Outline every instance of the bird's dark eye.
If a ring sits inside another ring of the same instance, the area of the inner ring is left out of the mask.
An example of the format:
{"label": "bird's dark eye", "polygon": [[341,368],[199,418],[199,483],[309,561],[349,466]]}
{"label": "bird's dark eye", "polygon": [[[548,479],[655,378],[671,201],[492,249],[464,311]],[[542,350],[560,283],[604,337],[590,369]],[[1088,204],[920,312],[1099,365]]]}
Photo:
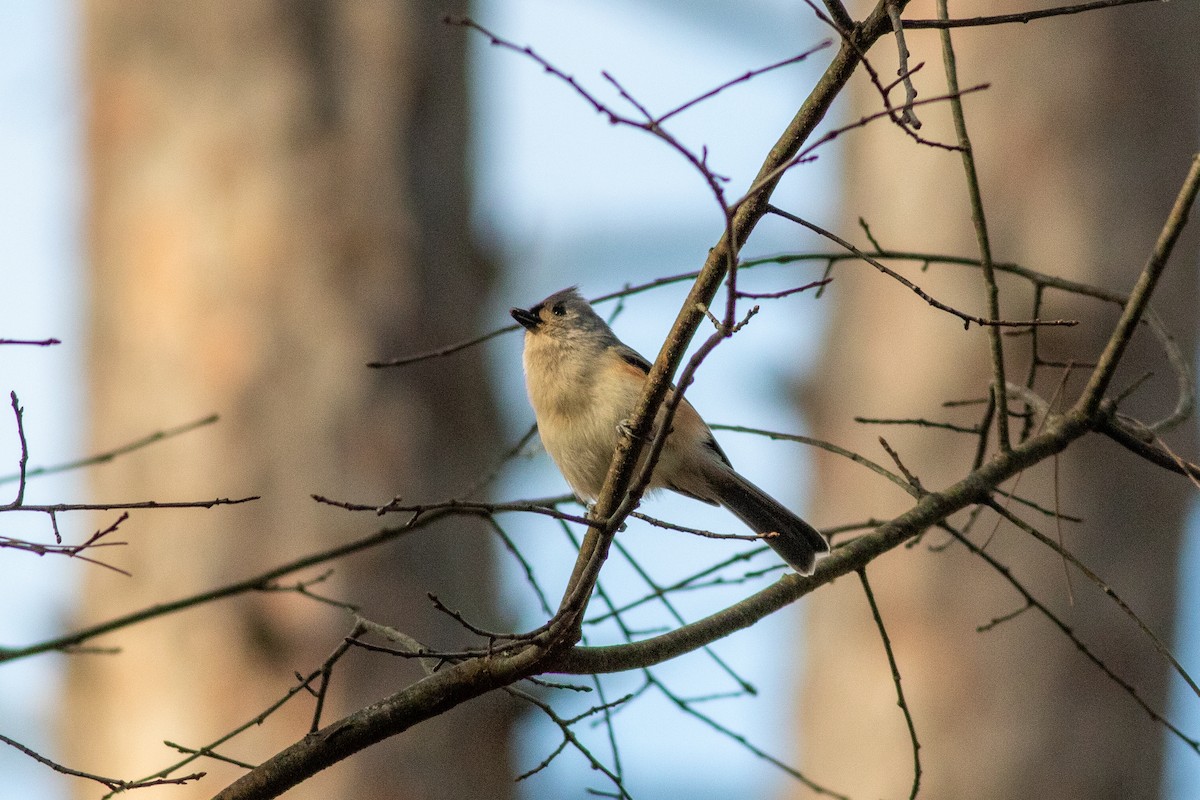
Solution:
{"label": "bird's dark eye", "polygon": [[554,315],[559,316],[565,316],[565,307],[563,303],[557,303],[552,306],[551,310]]}

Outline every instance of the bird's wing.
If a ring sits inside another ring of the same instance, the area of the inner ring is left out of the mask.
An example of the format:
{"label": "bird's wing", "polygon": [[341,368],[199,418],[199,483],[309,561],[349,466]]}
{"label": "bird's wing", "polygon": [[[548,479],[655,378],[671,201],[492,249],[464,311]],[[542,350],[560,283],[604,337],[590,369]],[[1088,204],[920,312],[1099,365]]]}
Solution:
{"label": "bird's wing", "polygon": [[[646,375],[650,372],[651,364],[644,356],[626,345],[620,343],[613,346],[614,350],[625,363]],[[716,441],[710,430],[705,426],[707,437],[704,445],[714,451],[723,463],[732,468],[731,464],[727,456]],[[698,417],[700,417],[685,397],[683,403],[686,408]],[[670,391],[675,392],[675,385],[671,383]]]}

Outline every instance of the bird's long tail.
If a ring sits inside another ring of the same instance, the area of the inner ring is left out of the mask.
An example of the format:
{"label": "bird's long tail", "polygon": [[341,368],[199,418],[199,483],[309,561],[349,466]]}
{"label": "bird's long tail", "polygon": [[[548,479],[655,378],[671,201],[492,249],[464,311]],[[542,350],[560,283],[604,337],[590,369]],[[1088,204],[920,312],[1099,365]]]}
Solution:
{"label": "bird's long tail", "polygon": [[829,543],[818,531],[733,470],[723,469],[709,476],[709,483],[717,492],[719,501],[757,534],[763,535],[764,541],[778,553],[786,563],[802,575],[812,574],[818,554],[829,552]]}

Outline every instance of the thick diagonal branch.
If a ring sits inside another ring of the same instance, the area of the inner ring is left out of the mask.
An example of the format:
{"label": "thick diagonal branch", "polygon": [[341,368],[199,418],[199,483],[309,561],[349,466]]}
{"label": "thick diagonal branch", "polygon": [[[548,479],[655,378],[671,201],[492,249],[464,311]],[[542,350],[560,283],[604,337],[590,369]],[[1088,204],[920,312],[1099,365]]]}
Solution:
{"label": "thick diagonal branch", "polygon": [[[688,346],[742,245],[766,213],[771,196],[787,166],[815,130],[871,46],[891,29],[886,2],[880,2],[862,24],[848,34],[819,82],[770,151],[752,184],[758,190],[745,198],[728,218],[728,227],[710,252],[650,371],[644,391],[631,420],[629,436],[623,437],[617,448],[602,491],[592,512],[594,518],[605,521],[604,527],[587,532],[564,599],[564,612],[567,601],[580,604],[573,615],[577,618],[597,578],[613,534],[621,524],[638,497],[626,498],[638,460],[651,435],[653,422]],[[662,427],[662,436],[669,428],[669,419]]]}
{"label": "thick diagonal branch", "polygon": [[1130,340],[1133,334],[1146,312],[1149,301],[1170,257],[1175,244],[1185,225],[1200,188],[1200,152],[1193,156],[1191,166],[1152,251],[1125,305],[1124,310],[1084,390],[1074,408],[1085,417],[1094,416]]}

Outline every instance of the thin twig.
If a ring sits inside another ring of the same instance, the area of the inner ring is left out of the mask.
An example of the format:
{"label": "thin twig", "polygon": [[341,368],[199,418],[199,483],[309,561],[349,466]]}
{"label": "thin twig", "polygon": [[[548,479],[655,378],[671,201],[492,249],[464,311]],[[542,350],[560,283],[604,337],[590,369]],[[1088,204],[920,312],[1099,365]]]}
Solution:
{"label": "thin twig", "polygon": [[[282,697],[272,703],[264,710],[246,722],[223,734],[215,740],[208,744],[190,751],[190,754],[181,760],[156,772],[137,782],[138,784],[151,785],[153,781],[170,782],[178,782],[183,779],[166,780],[168,776],[202,757],[210,757],[221,746],[250,728],[259,726],[276,711],[298,694],[309,691],[310,684],[320,676],[320,672],[316,671],[306,676],[298,676],[298,682],[284,693]],[[121,790],[115,788],[114,793]],[[106,795],[104,800],[112,795]]]}
{"label": "thin twig", "polygon": [[832,40],[824,40],[808,50],[790,57],[763,67],[751,70],[716,87],[700,95],[653,119],[656,124],[660,125],[669,119],[696,105],[713,97],[729,88],[752,79],[761,75],[805,60],[812,55],[831,46]]}
{"label": "thin twig", "polygon": [[887,5],[888,14],[891,21],[896,40],[899,64],[897,74],[905,87],[906,97],[901,116],[903,122],[915,129],[920,129],[922,124],[916,115],[913,106],[917,96],[917,92],[911,78],[911,73],[908,66],[908,61],[910,54],[905,41],[900,6],[890,1]]}
{"label": "thin twig", "polygon": [[724,430],[761,436],[774,440],[791,441],[819,448],[843,457],[863,466],[899,486],[911,495],[914,491],[912,486],[902,477],[892,472],[862,455],[826,441],[807,436],[742,426],[715,423],[710,425],[711,430]]}
{"label": "thin twig", "polygon": [[780,299],[815,288],[820,289],[832,282],[832,278],[824,278],[799,286],[775,292],[748,292],[740,289],[736,293],[737,297],[748,299]]}
{"label": "thin twig", "polygon": [[505,326],[482,335],[458,343],[434,350],[384,361],[375,361],[366,363],[367,367],[376,369],[403,366],[431,359],[443,357],[476,346],[500,335],[518,330],[519,325],[514,324]]}
{"label": "thin twig", "polygon": [[[670,600],[660,584],[654,580],[640,563],[619,541],[614,541],[614,547],[634,570],[651,591],[656,596],[663,607],[679,626],[686,625],[687,621]],[[708,646],[702,649],[716,666],[736,683],[741,691],[751,695],[757,695],[757,689],[747,680],[737,673],[731,665],[714,650]]]}
{"label": "thin twig", "polygon": [[516,559],[522,570],[527,582],[535,593],[541,610],[548,616],[553,616],[553,610],[547,595],[540,584],[534,572],[532,564],[524,556],[505,530],[490,514],[486,519],[490,527],[498,536],[508,552]]}
{"label": "thin twig", "polygon": [[158,604],[53,638],[30,645],[17,647],[0,647],[0,663],[48,652],[64,651],[78,646],[99,636],[143,622],[229,597],[260,590],[279,578],[393,541],[402,536],[451,515],[448,509],[438,509],[412,518],[404,525],[386,528],[365,537],[328,549],[311,553],[248,578],[172,601]]}
{"label": "thin twig", "polygon": [[1200,152],[1192,158],[1189,170],[1147,262],[1143,268],[1095,369],[1072,411],[1090,419],[1094,417],[1125,350],[1144,314],[1157,283],[1164,270],[1178,238],[1186,224],[1192,206],[1200,189]]}
{"label": "thin twig", "polygon": [[[587,760],[592,769],[604,774],[617,790],[620,798],[632,799],[624,787],[622,779],[599,760],[592,753],[578,738],[571,729],[571,722],[560,717],[549,704],[522,690],[512,686],[507,686],[505,692],[539,709],[551,719],[559,728],[563,737],[563,743],[541,763],[532,769],[518,776],[517,780],[525,779],[542,770],[569,744]],[[626,702],[628,697],[613,701],[613,705]],[[597,712],[603,709],[595,708],[592,712]]]}
{"label": "thin twig", "polygon": [[113,792],[120,792],[153,786],[170,785],[179,785],[197,780],[205,776],[204,771],[176,778],[132,781],[105,777],[64,766],[40,754],[28,747],[0,733],[0,742],[8,745],[55,771],[65,775],[87,779],[101,784]]}
{"label": "thin twig", "polygon": [[259,500],[262,496],[249,496],[238,498],[217,498],[195,501],[146,501],[103,503],[67,503],[32,505],[22,505],[16,510],[51,514],[75,511],[153,510],[160,509],[203,508],[208,509],[218,506],[238,505]]}
{"label": "thin twig", "polygon": [[980,428],[976,426],[963,426],[950,423],[933,421],[922,418],[895,419],[889,418],[872,418],[856,416],[852,419],[859,424],[890,425],[909,425],[919,427],[940,429],[975,435],[980,434]]}
{"label": "thin twig", "polygon": [[909,733],[912,750],[914,772],[910,800],[915,800],[919,792],[922,769],[919,753],[920,747],[912,715],[903,691],[901,676],[884,622],[872,589],[867,578],[866,568],[858,569],[858,575],[868,602],[885,651],[896,692],[898,705],[902,711]]}
{"label": "thin twig", "polygon": [[[984,284],[986,306],[990,319],[1001,318],[998,288],[995,277],[990,240],[973,150],[967,129],[959,87],[955,55],[949,30],[943,29],[940,34],[951,110],[969,195],[972,218],[980,255],[981,270]],[[1007,381],[1002,338],[998,328],[992,326],[988,331],[993,374],[992,391],[996,401],[995,421],[999,448],[1004,451],[1011,449],[1010,424],[1006,390]],[[947,0],[939,0],[937,4],[939,19],[948,19]]]}
{"label": "thin twig", "polygon": [[631,512],[630,517],[642,520],[655,527],[667,530],[671,530],[710,539],[743,541],[750,542],[762,542],[763,536],[755,534],[724,534],[705,529],[690,527],[665,521],[641,512]]}
{"label": "thin twig", "polygon": [[183,745],[168,740],[164,740],[163,744],[177,751],[182,754],[208,758],[233,765],[248,770],[254,768],[254,764],[236,759],[232,757],[221,754],[211,750],[189,748]]}
{"label": "thin twig", "polygon": [[[218,422],[219,418],[218,414],[212,414],[201,419],[175,427],[158,431],[119,447],[88,457],[50,466],[28,469],[24,477],[28,478],[59,473],[110,462],[118,457],[150,445]],[[19,474],[4,476],[0,476],[0,485],[20,478]]]}
{"label": "thin twig", "polygon": [[525,449],[528,444],[537,436],[537,426],[535,422],[526,431],[519,440],[501,455],[491,469],[483,474],[462,493],[463,496],[475,496],[491,485],[500,474],[505,466]]}
{"label": "thin twig", "polygon": [[24,497],[26,482],[26,470],[28,459],[28,448],[23,425],[23,409],[20,405],[15,391],[10,391],[11,404],[15,418],[21,453],[19,462],[18,485],[16,496],[13,502],[4,508],[17,508],[22,506]]}
{"label": "thin twig", "polygon": [[1108,678],[1133,699],[1135,703],[1145,711],[1154,722],[1163,726],[1196,753],[1200,755],[1200,740],[1190,737],[1153,708],[1143,699],[1134,686],[1118,675],[1083,642],[1074,631],[1045,605],[1036,599],[1012,574],[1011,570],[949,525],[942,523],[938,526],[952,535],[970,551],[982,559],[1005,579],[1023,598],[1028,605],[1034,608],[1055,627],[1090,661]]}
{"label": "thin twig", "polygon": [[[318,503],[351,511],[368,512],[381,516],[391,513],[406,513],[421,516],[433,511],[444,511],[462,515],[487,516],[495,514],[517,512],[534,513],[584,525],[598,525],[595,521],[583,516],[558,511],[547,500],[539,499],[522,502],[485,502],[450,500],[436,503],[416,504],[405,504],[397,499],[383,505],[336,500],[315,493],[311,498]],[[553,502],[563,498],[551,498]]]}
{"label": "thin twig", "polygon": [[1150,2],[1154,0],[1095,0],[1097,1],[1074,5],[1005,14],[956,19],[912,19],[904,20],[904,27],[908,29],[940,29],[964,27],[989,26],[1014,23],[1022,24],[1037,20],[1129,5]]}
{"label": "thin twig", "polygon": [[906,481],[912,488],[915,496],[919,496],[924,495],[925,491],[918,477],[909,470],[901,459],[898,453],[883,436],[879,436],[878,441],[900,471]]}
{"label": "thin twig", "polygon": [[781,770],[817,794],[839,800],[851,800],[847,797],[815,782],[796,768],[751,742],[746,736],[737,732],[697,709],[693,705],[674,694],[656,677],[647,672],[649,679],[678,709],[738,744],[752,754]]}
{"label": "thin twig", "polygon": [[[736,201],[732,207],[737,208],[757,197],[769,187],[773,186],[787,172],[800,164],[815,160],[815,151],[829,144],[846,133],[862,128],[875,121],[883,119],[894,119],[895,110],[888,106],[884,110],[865,115],[853,122],[829,130],[787,161],[778,165],[768,172],[760,175],[743,197]],[[950,95],[940,95],[920,100],[912,102],[913,107],[944,102],[949,99]],[[983,83],[961,90],[960,96],[988,89],[991,84]],[[921,139],[922,143],[948,149],[957,149],[956,147],[943,145]],[[900,126],[915,137],[908,126]]]}
{"label": "thin twig", "polygon": [[931,306],[951,314],[964,321],[966,328],[972,323],[982,326],[998,327],[1027,327],[1036,325],[1063,326],[1075,325],[1074,321],[1058,320],[1033,320],[1013,321],[1000,319],[996,317],[985,318],[965,313],[938,300],[927,293],[914,283],[888,267],[875,258],[823,227],[769,204],[769,212],[807,228],[845,248],[859,258],[895,280],[916,294]]}
{"label": "thin twig", "polygon": [[1166,643],[1149,626],[1116,592],[1111,586],[1070,551],[1039,530],[994,501],[988,501],[987,505],[1060,556],[1064,563],[1070,563],[1117,605],[1120,610],[1137,626],[1164,660],[1186,684],[1193,694],[1200,698],[1200,687],[1169,649]]}

